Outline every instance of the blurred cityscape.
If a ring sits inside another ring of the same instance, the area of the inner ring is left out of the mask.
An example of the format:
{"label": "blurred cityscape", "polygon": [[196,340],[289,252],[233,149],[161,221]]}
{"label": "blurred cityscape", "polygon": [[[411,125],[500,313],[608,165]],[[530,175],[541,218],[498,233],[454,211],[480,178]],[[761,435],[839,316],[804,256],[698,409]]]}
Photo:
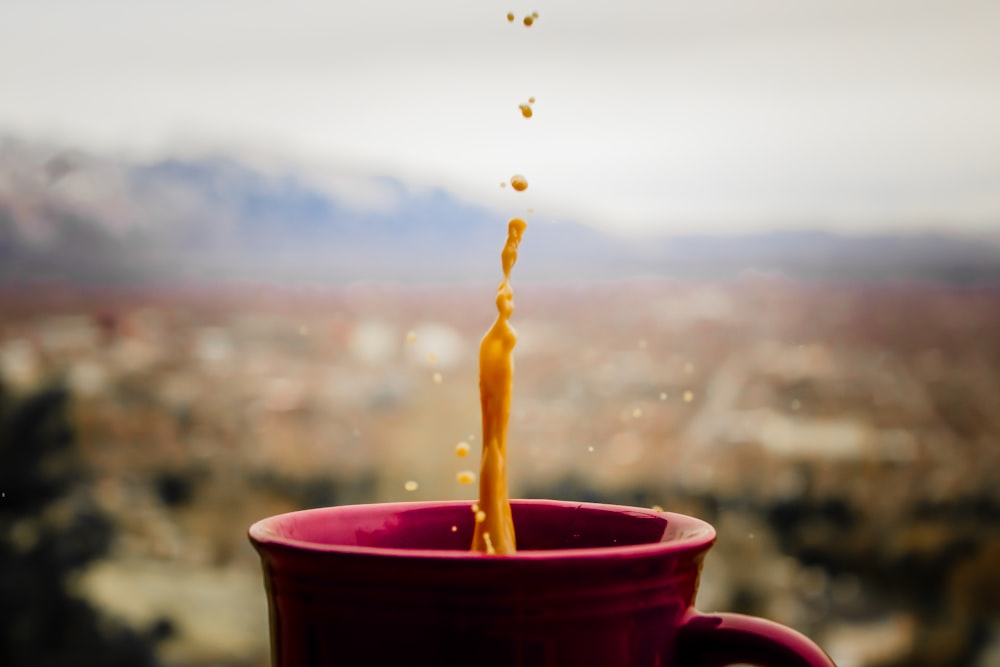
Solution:
{"label": "blurred cityscape", "polygon": [[[720,532],[702,578],[699,608],[759,614],[799,629],[818,640],[842,667],[997,666],[1000,654],[1000,288],[906,283],[835,284],[749,274],[732,281],[633,280],[515,285],[519,342],[510,441],[512,495],[658,506],[710,520]],[[329,504],[474,497],[477,487],[456,482],[457,472],[478,467],[479,416],[476,359],[479,338],[493,320],[493,283],[463,285],[354,284],[322,288],[256,285],[150,289],[4,288],[0,292],[0,560],[2,571],[0,662],[7,665],[70,664],[55,646],[109,657],[91,664],[250,667],[268,665],[267,615],[259,563],[244,535],[251,522],[274,513]],[[456,458],[455,445],[470,442],[474,455]]]}

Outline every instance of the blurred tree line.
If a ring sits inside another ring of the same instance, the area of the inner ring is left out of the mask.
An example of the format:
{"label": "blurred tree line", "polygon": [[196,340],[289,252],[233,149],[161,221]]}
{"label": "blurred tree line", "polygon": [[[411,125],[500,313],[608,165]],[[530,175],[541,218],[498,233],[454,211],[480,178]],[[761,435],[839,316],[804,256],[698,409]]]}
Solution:
{"label": "blurred tree line", "polygon": [[97,667],[143,667],[156,665],[155,642],[169,632],[170,627],[160,624],[141,633],[105,617],[87,601],[73,594],[73,576],[107,552],[116,529],[110,517],[95,504],[87,482],[87,470],[76,448],[68,410],[70,397],[64,388],[55,384],[28,396],[16,396],[0,385],[0,665],[7,667],[50,667],[85,664]]}

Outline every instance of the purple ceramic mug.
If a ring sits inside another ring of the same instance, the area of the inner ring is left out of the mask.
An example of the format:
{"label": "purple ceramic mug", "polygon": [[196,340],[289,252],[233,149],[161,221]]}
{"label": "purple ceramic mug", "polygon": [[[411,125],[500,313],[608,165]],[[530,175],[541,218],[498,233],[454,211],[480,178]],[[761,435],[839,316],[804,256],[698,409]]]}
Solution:
{"label": "purple ceramic mug", "polygon": [[270,617],[273,667],[323,667],[331,665],[593,666],[710,667],[745,663],[771,667],[834,667],[825,653],[803,635],[767,620],[733,614],[701,614],[693,606],[704,556],[716,538],[714,529],[703,521],[683,515],[629,507],[541,500],[511,501],[519,552],[505,557],[469,552],[474,519],[469,502],[396,503],[333,507],[289,513],[264,519],[250,527],[250,539],[262,558]]}

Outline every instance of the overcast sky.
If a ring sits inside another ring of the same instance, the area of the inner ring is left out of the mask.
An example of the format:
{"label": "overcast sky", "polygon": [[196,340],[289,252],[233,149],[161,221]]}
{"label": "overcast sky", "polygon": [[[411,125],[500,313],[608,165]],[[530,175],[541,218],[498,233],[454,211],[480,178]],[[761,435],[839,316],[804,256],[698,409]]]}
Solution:
{"label": "overcast sky", "polygon": [[[1000,3],[995,0],[655,0],[629,1],[362,0],[356,3],[240,0],[3,0],[0,4],[0,132],[132,157],[152,158],[178,151],[229,150],[287,158],[306,165],[398,177],[415,187],[444,187],[465,200],[514,214],[530,207],[551,219],[574,219],[626,233],[748,230],[778,227],[819,227],[852,230],[1000,229]],[[531,184],[525,194],[498,187],[514,173],[523,173]],[[534,118],[522,119],[517,107],[534,95]],[[540,17],[529,30],[520,19],[534,10]]]}

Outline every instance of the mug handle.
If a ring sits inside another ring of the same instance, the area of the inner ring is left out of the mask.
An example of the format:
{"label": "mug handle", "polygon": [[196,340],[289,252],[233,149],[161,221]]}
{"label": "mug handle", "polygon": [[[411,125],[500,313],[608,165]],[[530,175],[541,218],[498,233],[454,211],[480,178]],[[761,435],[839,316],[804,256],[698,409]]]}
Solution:
{"label": "mug handle", "polygon": [[768,667],[837,667],[830,657],[812,641],[800,633],[777,623],[763,619],[734,613],[703,614],[693,611],[681,626],[677,641],[677,664],[692,667],[720,667],[744,663]]}

